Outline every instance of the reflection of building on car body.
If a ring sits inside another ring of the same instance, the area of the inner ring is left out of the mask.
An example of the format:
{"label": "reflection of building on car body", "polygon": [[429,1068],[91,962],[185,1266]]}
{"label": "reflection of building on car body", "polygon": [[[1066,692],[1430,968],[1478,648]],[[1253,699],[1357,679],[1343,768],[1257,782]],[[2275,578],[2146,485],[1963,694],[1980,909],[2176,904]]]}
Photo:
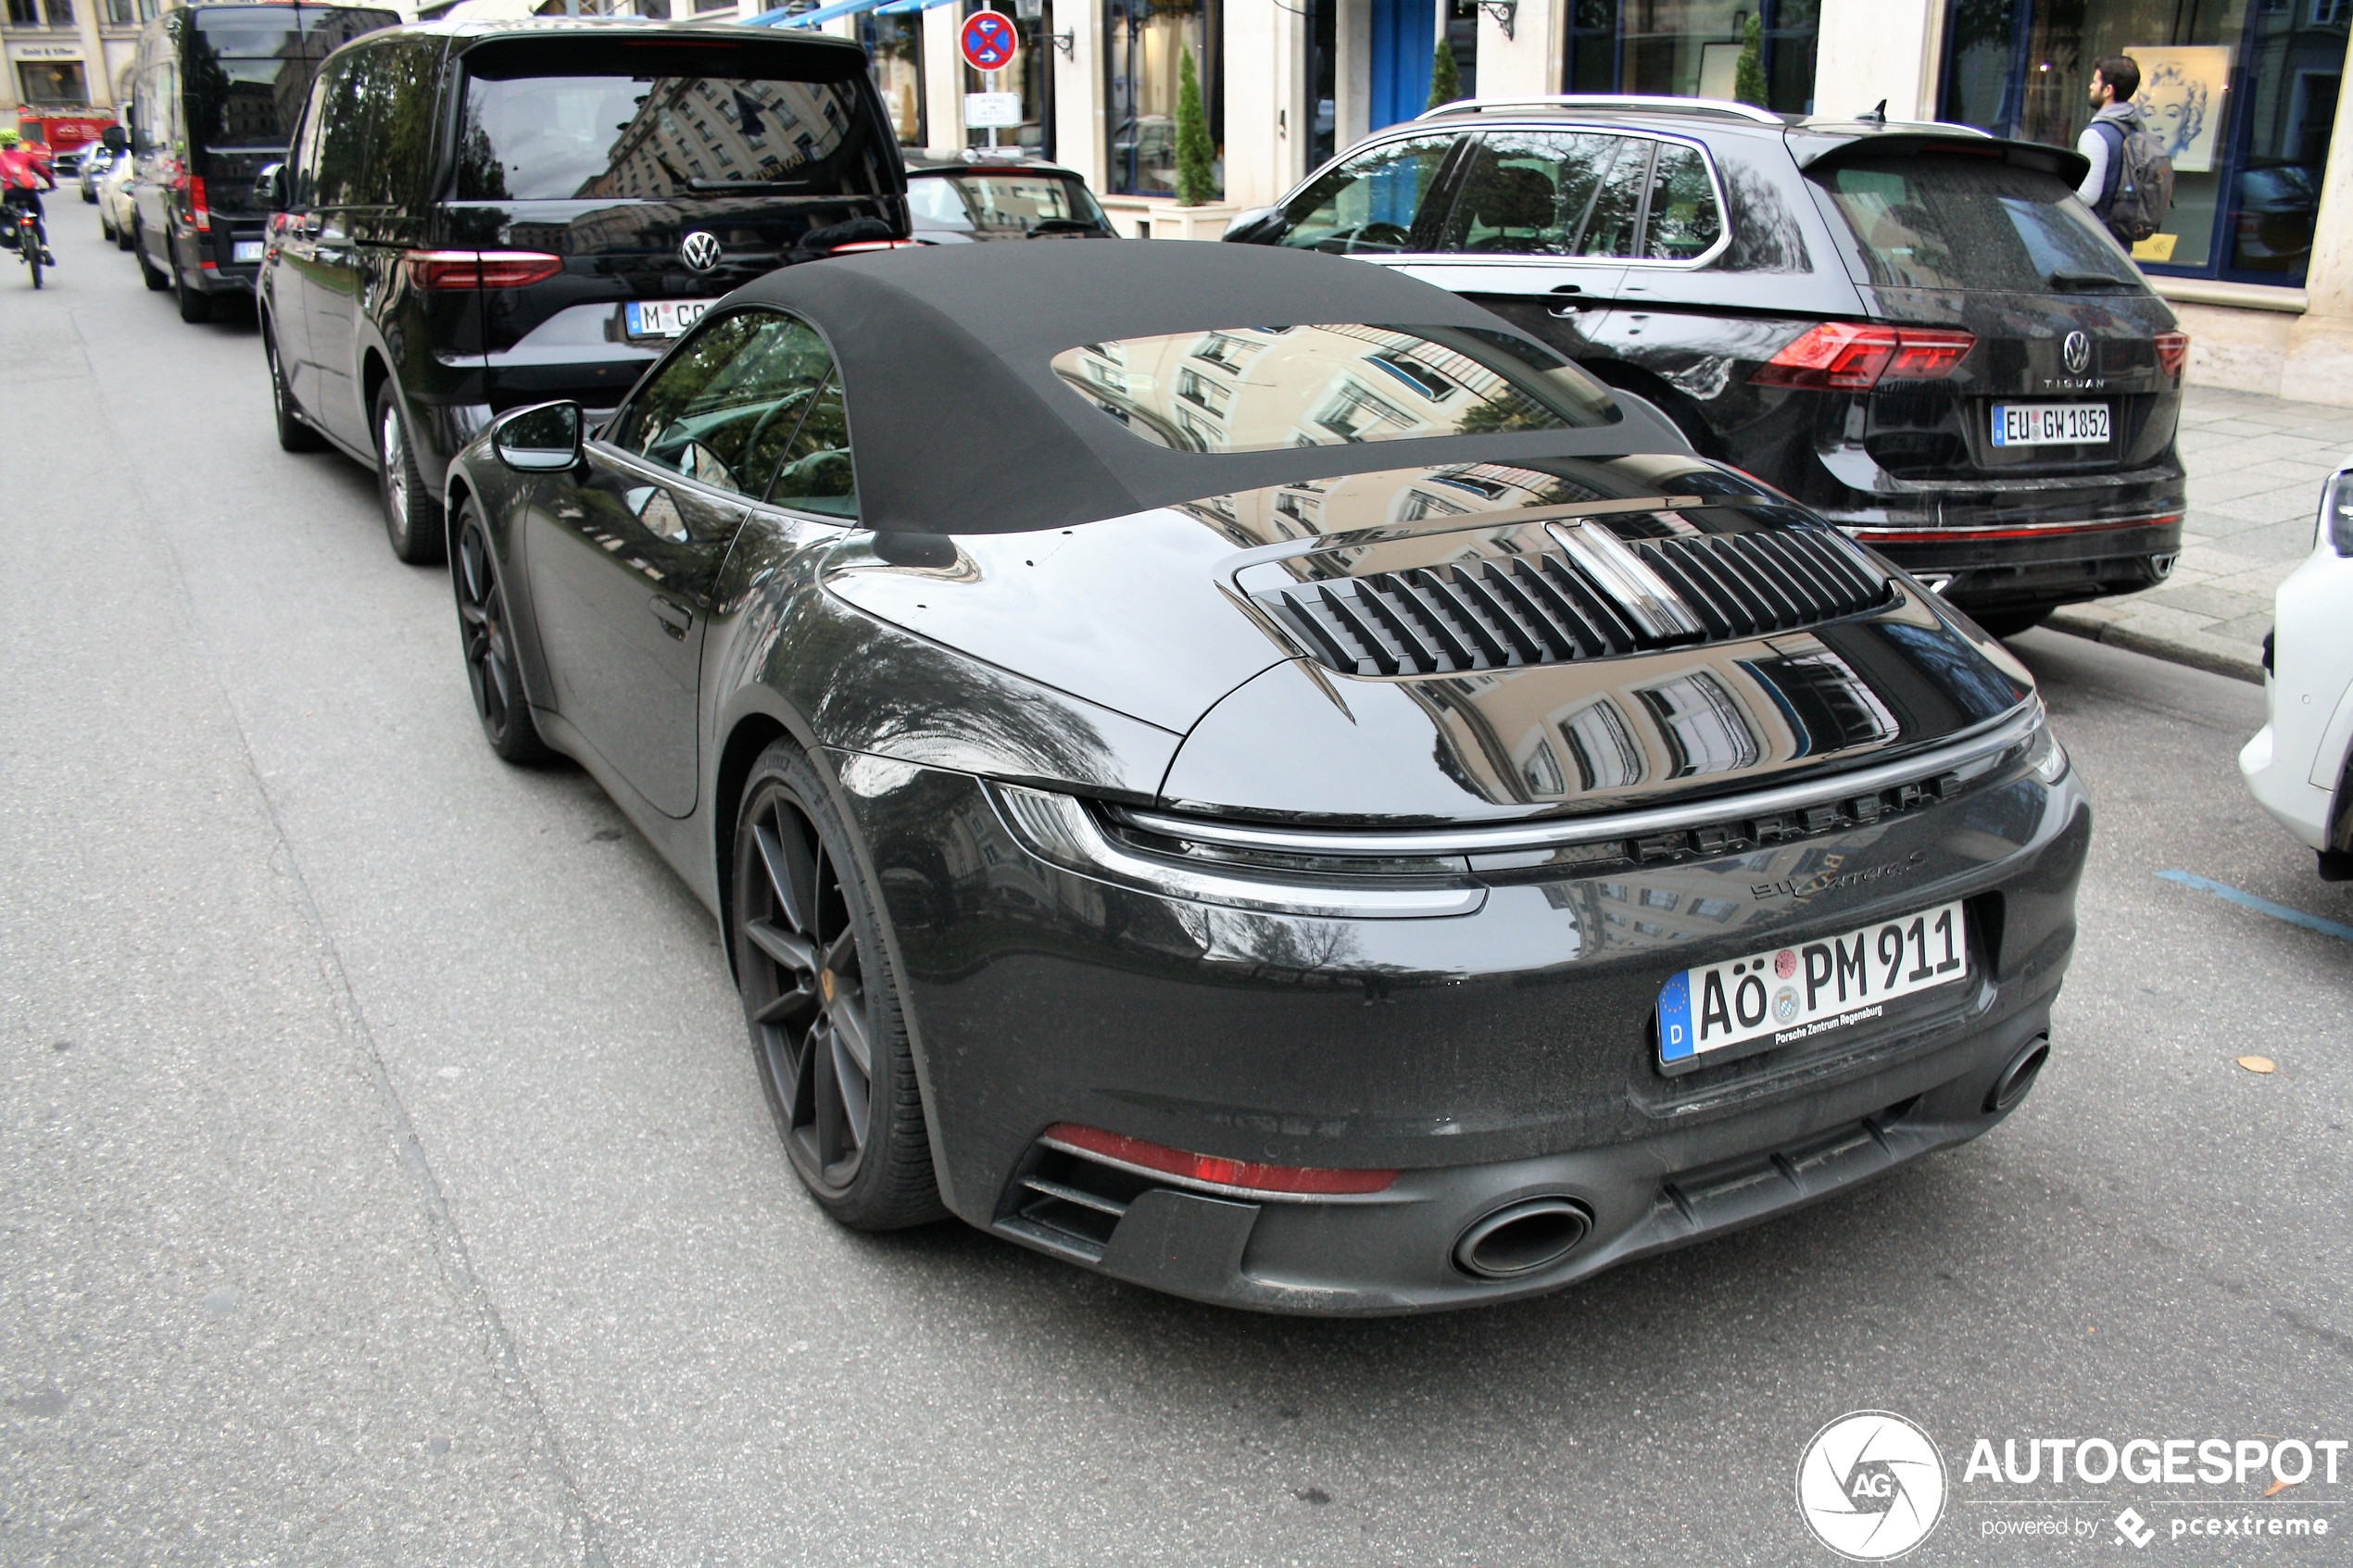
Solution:
{"label": "reflection of building on car body", "polygon": [[570,401],[515,411],[460,451],[448,475],[460,648],[486,740],[517,762],[560,748],[587,768],[723,922],[785,1151],[818,1204],[849,1225],[885,1229],[948,1213],[1072,1263],[1215,1303],[1304,1313],[1412,1311],[1510,1298],[1800,1205],[1989,1128],[2021,1100],[2048,1051],[2049,1006],[2069,956],[2090,813],[2021,666],[1929,593],[1489,312],[1390,271],[1234,246],[912,248],[777,270],[720,300],[599,426]]}

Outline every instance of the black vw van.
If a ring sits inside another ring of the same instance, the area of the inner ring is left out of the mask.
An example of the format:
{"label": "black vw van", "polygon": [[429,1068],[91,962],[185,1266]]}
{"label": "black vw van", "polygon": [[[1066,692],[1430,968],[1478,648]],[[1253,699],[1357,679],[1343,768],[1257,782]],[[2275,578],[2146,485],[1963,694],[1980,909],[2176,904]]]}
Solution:
{"label": "black vw van", "polygon": [[410,27],[355,41],[321,67],[287,164],[271,176],[278,211],[258,292],[282,445],[297,451],[328,443],[378,468],[393,550],[412,563],[438,559],[445,549],[440,501],[448,459],[500,410],[559,397],[608,410],[712,301],[776,267],[846,251],[910,244],[905,180],[895,136],[858,44],[801,32],[625,20],[545,19]]}
{"label": "black vw van", "polygon": [[216,293],[250,293],[262,255],[267,212],[254,193],[257,172],[285,156],[289,130],[309,91],[319,62],[337,46],[363,33],[397,25],[400,17],[390,9],[314,4],[220,4],[169,10],[148,26],[140,39],[134,69],[130,120],[134,166],[132,246],[149,289],[174,291],[183,320],[208,320]]}

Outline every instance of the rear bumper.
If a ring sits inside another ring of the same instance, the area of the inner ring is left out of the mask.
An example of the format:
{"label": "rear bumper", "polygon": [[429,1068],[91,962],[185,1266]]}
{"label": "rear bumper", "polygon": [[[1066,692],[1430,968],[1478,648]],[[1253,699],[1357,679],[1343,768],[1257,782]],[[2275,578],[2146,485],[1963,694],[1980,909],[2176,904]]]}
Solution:
{"label": "rear bumper", "polygon": [[2179,511],[2152,519],[1917,529],[1881,527],[1848,528],[1849,533],[1916,576],[1949,578],[1940,590],[1945,600],[1969,609],[2045,607],[2149,588],[2170,577],[2182,547],[2182,520]]}
{"label": "rear bumper", "polygon": [[[889,913],[945,1201],[972,1224],[1076,1263],[1195,1299],[1263,1311],[1373,1315],[1477,1305],[1552,1290],[1617,1263],[1793,1210],[1994,1125],[1987,1094],[2020,1051],[2043,1035],[2070,955],[2090,809],[2072,778],[2048,787],[2021,775],[1902,820],[1746,856],[1493,884],[1478,912],[1442,920],[1311,921],[1212,909],[1078,878],[1028,858],[968,778],[909,768],[876,796],[850,797]],[[1667,1079],[1656,1069],[1652,1019],[1659,986],[1677,970],[1952,899],[1972,900],[1973,979],[1943,993],[1894,1005],[1871,1036],[1831,1035]],[[1398,1169],[1392,1187],[1366,1197],[1276,1200],[1155,1180],[1117,1195],[1123,1211],[1071,1232],[1034,1201],[1039,1174],[1063,1181],[1041,1133],[1066,1122],[1215,1157],[1296,1166]],[[1498,1209],[1532,1198],[1565,1198],[1591,1218],[1590,1232],[1554,1264],[1505,1281],[1473,1277],[1453,1262],[1458,1237]],[[1772,882],[1802,866],[1856,868],[1793,903]]]}

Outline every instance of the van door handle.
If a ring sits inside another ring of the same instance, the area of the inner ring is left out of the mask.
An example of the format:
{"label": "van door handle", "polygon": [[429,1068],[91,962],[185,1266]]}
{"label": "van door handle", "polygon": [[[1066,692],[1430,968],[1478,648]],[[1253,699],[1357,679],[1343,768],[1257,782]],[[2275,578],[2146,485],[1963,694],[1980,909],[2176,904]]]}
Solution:
{"label": "van door handle", "polygon": [[650,601],[654,615],[662,624],[665,630],[673,639],[683,641],[693,624],[693,612],[686,607],[661,596],[656,596]]}

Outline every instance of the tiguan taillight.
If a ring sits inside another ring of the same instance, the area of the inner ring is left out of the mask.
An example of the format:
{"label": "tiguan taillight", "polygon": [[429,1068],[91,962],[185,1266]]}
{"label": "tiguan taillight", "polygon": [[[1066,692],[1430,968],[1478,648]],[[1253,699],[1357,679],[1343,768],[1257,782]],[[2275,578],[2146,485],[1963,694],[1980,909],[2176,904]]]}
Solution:
{"label": "tiguan taillight", "polygon": [[2158,367],[2163,374],[2170,378],[2180,376],[2183,370],[2190,345],[2189,335],[2176,329],[2157,333],[2154,342]]}
{"label": "tiguan taillight", "polygon": [[555,254],[516,251],[412,250],[404,254],[404,265],[411,286],[423,290],[522,287],[557,275],[563,270],[563,257]]}
{"label": "tiguan taillight", "polygon": [[1785,346],[1750,378],[1752,383],[1831,390],[1869,390],[1882,379],[1925,380],[1944,378],[1971,351],[1977,340],[1968,332],[1830,322],[1815,327]]}

